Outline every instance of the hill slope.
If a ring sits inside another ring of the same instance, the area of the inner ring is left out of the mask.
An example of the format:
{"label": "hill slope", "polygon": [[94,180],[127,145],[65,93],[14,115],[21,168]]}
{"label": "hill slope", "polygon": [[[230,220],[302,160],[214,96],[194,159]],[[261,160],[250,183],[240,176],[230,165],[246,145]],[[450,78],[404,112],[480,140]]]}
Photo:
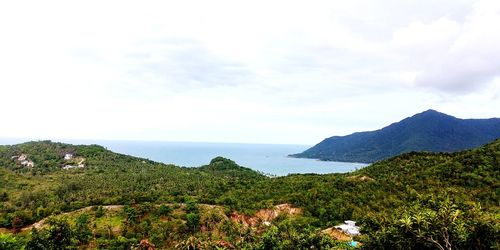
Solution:
{"label": "hill slope", "polygon": [[461,119],[432,110],[428,110],[376,131],[360,132],[345,136],[334,136],[326,139],[309,149],[301,153],[292,155],[293,157],[352,162],[373,162],[403,153],[414,151],[451,152],[474,148],[500,138],[500,118],[484,119]]}
{"label": "hill slope", "polygon": [[[91,206],[95,207],[87,212],[88,220],[69,217],[70,229],[76,232],[96,222],[95,235],[68,234],[88,248],[127,249],[147,238],[161,249],[178,249],[183,243],[216,244],[227,242],[239,249],[304,249],[308,248],[325,249],[315,243],[321,242],[319,230],[335,225],[346,219],[357,220],[367,237],[359,238],[369,249],[400,249],[394,246],[404,240],[404,249],[436,249],[419,238],[410,237],[400,225],[400,215],[413,212],[410,208],[434,209],[434,205],[425,202],[436,201],[439,208],[442,200],[449,199],[468,233],[453,236],[452,241],[457,242],[457,249],[497,249],[500,230],[498,221],[500,194],[500,139],[476,149],[454,153],[407,153],[347,174],[309,175],[291,175],[283,177],[270,178],[238,165],[228,159],[217,157],[207,165],[197,168],[183,168],[154,162],[139,158],[114,153],[96,145],[80,146],[48,142],[33,142],[10,146],[0,146],[0,247],[2,242],[2,232],[26,226],[55,214],[70,212]],[[257,211],[286,203],[303,210],[302,215],[292,218],[278,217],[271,226],[252,228],[242,226],[237,221],[249,221]],[[67,162],[64,158],[68,152],[85,159],[85,168],[63,169]],[[15,236],[22,245],[34,241],[36,234],[25,232]],[[54,241],[50,234],[60,223],[40,231],[42,240]],[[117,208],[114,212],[98,216],[99,205]],[[18,159],[23,154],[34,163],[34,167],[24,166]],[[472,248],[480,240],[485,247]],[[83,225],[81,229],[76,226],[77,222]],[[432,228],[423,231],[433,233]]]}

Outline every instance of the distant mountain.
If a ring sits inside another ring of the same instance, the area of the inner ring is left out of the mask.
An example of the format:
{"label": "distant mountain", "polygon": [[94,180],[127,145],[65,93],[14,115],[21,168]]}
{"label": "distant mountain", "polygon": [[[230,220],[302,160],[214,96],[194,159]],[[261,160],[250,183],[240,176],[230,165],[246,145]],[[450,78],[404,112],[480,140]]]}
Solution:
{"label": "distant mountain", "polygon": [[374,162],[406,152],[417,151],[446,152],[453,152],[476,147],[500,138],[500,118],[482,119],[461,119],[433,110],[428,110],[376,131],[360,132],[345,136],[334,136],[326,139],[302,153],[291,155],[292,157],[351,162]]}

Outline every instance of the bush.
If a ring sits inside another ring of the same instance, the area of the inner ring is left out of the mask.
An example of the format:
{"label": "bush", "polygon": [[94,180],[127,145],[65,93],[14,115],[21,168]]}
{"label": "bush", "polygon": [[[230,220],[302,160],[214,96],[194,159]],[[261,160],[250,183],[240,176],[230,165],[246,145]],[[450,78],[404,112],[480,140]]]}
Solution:
{"label": "bush", "polygon": [[158,209],[157,211],[157,215],[160,216],[167,216],[174,210],[169,206],[165,205],[161,205]]}
{"label": "bush", "polygon": [[0,249],[5,250],[16,250],[21,249],[24,247],[24,243],[25,244],[23,239],[14,237],[15,236],[4,234],[0,234]]}

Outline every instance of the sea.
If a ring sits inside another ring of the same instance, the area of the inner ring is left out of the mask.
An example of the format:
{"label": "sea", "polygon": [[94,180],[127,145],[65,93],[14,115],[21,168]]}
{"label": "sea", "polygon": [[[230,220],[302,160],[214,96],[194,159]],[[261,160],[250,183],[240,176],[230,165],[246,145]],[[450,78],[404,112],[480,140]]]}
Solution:
{"label": "sea", "polygon": [[[350,172],[364,167],[368,164],[327,161],[321,161],[313,159],[306,159],[289,157],[288,155],[301,152],[312,146],[310,145],[268,144],[226,143],[194,142],[167,142],[133,141],[95,140],[51,140],[57,142],[61,142],[75,144],[96,144],[101,145],[114,152],[135,156],[152,160],[168,164],[187,167],[197,167],[208,164],[214,157],[221,156],[230,159],[241,165],[271,176],[285,176],[291,174],[303,174],[312,173],[316,174],[339,173],[343,173]],[[16,139],[0,139],[0,144],[14,144],[24,142],[30,140]]]}

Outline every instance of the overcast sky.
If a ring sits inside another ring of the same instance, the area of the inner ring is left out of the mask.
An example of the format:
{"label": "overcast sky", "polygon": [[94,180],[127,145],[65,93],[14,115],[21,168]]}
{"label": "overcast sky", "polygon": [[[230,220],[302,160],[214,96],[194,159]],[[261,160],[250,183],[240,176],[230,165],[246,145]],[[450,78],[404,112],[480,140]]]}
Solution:
{"label": "overcast sky", "polygon": [[234,1],[43,1],[1,1],[0,6],[0,137],[15,137],[45,139],[107,139],[312,144],[326,137],[379,128],[430,108],[462,118],[500,117],[500,1],[426,0],[404,1],[383,0],[317,1]]}

